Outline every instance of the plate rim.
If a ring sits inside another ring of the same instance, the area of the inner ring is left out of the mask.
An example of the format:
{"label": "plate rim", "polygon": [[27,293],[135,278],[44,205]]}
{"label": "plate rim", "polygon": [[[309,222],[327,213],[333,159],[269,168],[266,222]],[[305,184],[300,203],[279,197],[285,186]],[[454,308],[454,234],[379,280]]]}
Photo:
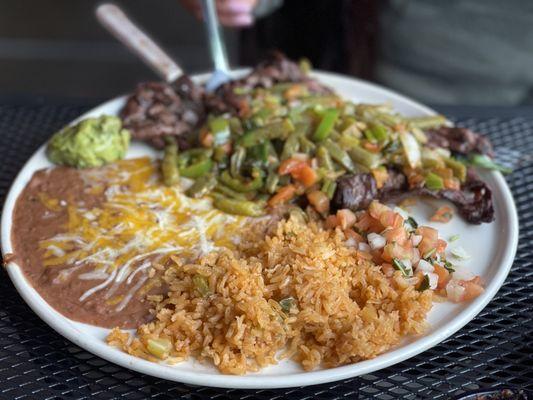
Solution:
{"label": "plate rim", "polygon": [[[249,389],[282,388],[313,385],[355,377],[391,366],[421,353],[438,344],[458,331],[479,314],[494,297],[503,284],[512,266],[517,249],[519,228],[517,211],[512,194],[501,173],[493,171],[489,173],[502,195],[502,201],[499,205],[503,214],[508,217],[504,222],[509,238],[507,242],[511,245],[504,248],[499,267],[483,295],[471,302],[442,328],[398,348],[393,349],[372,359],[333,368],[299,372],[284,376],[259,375],[251,374],[241,376],[207,373],[199,371],[174,370],[167,366],[140,359],[113,348],[106,344],[91,340],[86,340],[79,330],[63,316],[45,302],[25,277],[19,266],[13,261],[7,263],[6,270],[21,297],[40,318],[59,334],[84,349],[108,361],[126,368],[160,378],[188,384],[224,388]],[[45,143],[36,150],[26,161],[10,186],[2,210],[1,229],[2,255],[12,251],[11,240],[12,211],[20,190],[16,190],[23,173],[37,153],[44,151]],[[386,97],[392,97],[417,109],[426,114],[437,114],[434,110],[394,91],[377,84],[331,72],[316,71],[312,74],[320,79],[321,77],[352,81]],[[104,102],[89,110],[71,122],[76,122],[97,109],[124,102],[126,96],[122,95]],[[204,80],[209,74],[194,75],[197,80]],[[248,69],[240,69],[233,71],[237,76]]]}

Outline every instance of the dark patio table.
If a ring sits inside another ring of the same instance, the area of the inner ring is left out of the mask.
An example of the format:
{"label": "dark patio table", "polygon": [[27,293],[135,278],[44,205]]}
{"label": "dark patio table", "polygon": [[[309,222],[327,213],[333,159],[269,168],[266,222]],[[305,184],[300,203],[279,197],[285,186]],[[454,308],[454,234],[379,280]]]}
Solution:
{"label": "dark patio table", "polygon": [[[329,399],[447,399],[473,389],[507,386],[533,389],[533,122],[533,108],[463,107],[436,107],[459,124],[488,134],[496,146],[501,161],[515,164],[514,172],[506,178],[513,192],[520,218],[520,235],[517,255],[510,274],[494,299],[476,318],[451,337],[433,348],[397,365],[356,378],[314,386],[275,390],[237,390],[196,387],[158,379],[119,367],[89,353],[68,341],[51,329],[32,312],[15,290],[5,271],[0,271],[0,399],[85,399],[90,398],[115,399],[278,399],[287,398],[293,400],[318,398]],[[2,202],[16,174],[30,155],[57,129],[93,106],[95,102],[0,97],[0,196]]]}

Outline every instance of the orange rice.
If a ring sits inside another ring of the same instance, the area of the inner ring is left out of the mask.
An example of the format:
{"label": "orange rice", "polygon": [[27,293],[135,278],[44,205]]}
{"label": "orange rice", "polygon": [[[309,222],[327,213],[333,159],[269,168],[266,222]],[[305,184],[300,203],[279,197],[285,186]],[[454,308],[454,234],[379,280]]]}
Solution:
{"label": "orange rice", "polygon": [[[396,271],[391,278],[387,278],[378,266],[367,260],[356,249],[346,244],[347,238],[341,230],[325,230],[317,223],[293,218],[279,222],[274,232],[265,237],[264,229],[250,230],[238,250],[221,250],[207,255],[192,263],[186,263],[176,254],[162,276],[169,288],[168,296],[150,296],[154,306],[154,321],[139,327],[135,338],[115,328],[108,337],[108,342],[133,355],[155,361],[163,359],[171,363],[182,361],[192,356],[200,360],[213,363],[222,373],[241,374],[274,364],[283,358],[294,359],[306,370],[322,367],[332,367],[372,358],[398,344],[405,335],[422,333],[426,327],[425,317],[432,304],[432,290],[419,292]],[[164,352],[154,353],[151,346],[154,342],[163,343]]]}

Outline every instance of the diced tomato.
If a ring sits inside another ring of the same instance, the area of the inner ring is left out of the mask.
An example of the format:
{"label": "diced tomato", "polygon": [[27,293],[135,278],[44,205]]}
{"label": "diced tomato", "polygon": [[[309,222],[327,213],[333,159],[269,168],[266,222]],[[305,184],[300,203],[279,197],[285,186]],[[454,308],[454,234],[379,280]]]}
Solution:
{"label": "diced tomato", "polygon": [[442,253],[446,250],[447,244],[447,242],[441,239],[438,239],[437,244],[437,245],[436,249],[437,253]]}
{"label": "diced tomato", "polygon": [[328,229],[332,229],[338,226],[339,224],[336,215],[329,215],[325,220],[325,227]]}
{"label": "diced tomato", "polygon": [[425,182],[425,178],[424,175],[419,172],[416,171],[412,171],[407,175],[409,187],[412,188],[419,187]]}
{"label": "diced tomato", "polygon": [[482,285],[481,277],[476,275],[475,277],[470,280],[470,282],[477,283],[475,284]]}
{"label": "diced tomato", "polygon": [[419,250],[416,248],[412,248],[411,251],[411,259],[412,265],[416,265],[420,260],[421,259]]}
{"label": "diced tomato", "polygon": [[291,173],[292,171],[300,169],[302,165],[306,165],[305,161],[294,158],[288,158],[281,163],[278,169],[278,173],[281,175],[285,175]]}
{"label": "diced tomato", "polygon": [[379,265],[383,263],[384,261],[382,257],[382,250],[380,249],[374,249],[376,250],[371,250],[370,252],[372,255],[372,261],[377,265]]}
{"label": "diced tomato", "polygon": [[434,169],[434,173],[435,173],[444,179],[448,179],[453,177],[454,176],[453,171],[452,169],[444,167],[442,167]]}
{"label": "diced tomato", "polygon": [[392,262],[393,257],[394,258],[401,259],[407,258],[405,256],[405,252],[404,248],[396,243],[390,243],[385,246],[383,250],[382,256],[383,260],[387,261],[388,262]]}
{"label": "diced tomato", "polygon": [[438,264],[434,264],[434,271],[438,276],[438,280],[437,289],[441,289],[445,288],[447,284],[450,279],[450,274],[448,270],[442,266]]}
{"label": "diced tomato", "polygon": [[303,163],[300,168],[296,169],[291,172],[291,176],[296,180],[301,182],[305,187],[309,187],[313,185],[318,179],[318,175],[307,163]]}
{"label": "diced tomato", "polygon": [[346,229],[344,232],[344,233],[347,238],[351,238],[355,240],[358,243],[365,242],[365,239],[360,234],[356,232],[352,229]]}
{"label": "diced tomato", "polygon": [[369,214],[373,217],[373,218],[378,219],[380,218],[381,214],[387,211],[391,211],[392,210],[388,207],[382,204],[377,201],[372,201],[368,209]]}
{"label": "diced tomato", "polygon": [[437,250],[438,242],[438,232],[434,229],[426,226],[422,226],[417,229],[417,233],[423,237],[418,247],[419,250],[422,257],[426,254],[434,249]]}
{"label": "diced tomato", "polygon": [[207,129],[203,129],[200,133],[200,137],[199,139],[202,146],[207,148],[212,147],[212,146],[214,142],[214,137],[211,132]]}
{"label": "diced tomato", "polygon": [[452,177],[453,178],[448,178],[444,179],[444,187],[447,189],[456,190],[460,190],[460,186],[461,186],[459,179]]}
{"label": "diced tomato", "polygon": [[407,238],[407,234],[406,230],[402,227],[398,227],[396,228],[390,229],[386,231],[382,234],[386,239],[388,243],[395,242],[401,245],[402,245],[406,242]]}
{"label": "diced tomato", "polygon": [[299,97],[300,97],[306,93],[306,89],[303,85],[295,84],[290,87],[284,92],[284,96],[286,100],[293,100]]}
{"label": "diced tomato", "polygon": [[308,192],[307,196],[309,203],[320,213],[328,213],[330,205],[330,201],[326,194],[319,190]]}
{"label": "diced tomato", "polygon": [[436,229],[426,226],[421,226],[417,228],[417,233],[425,238],[426,238],[432,241],[436,241],[438,238],[438,232]]}
{"label": "diced tomato", "polygon": [[340,227],[344,230],[348,228],[350,228],[354,225],[356,221],[356,217],[355,215],[351,210],[347,209],[342,209],[337,211],[337,220],[339,224]]}
{"label": "diced tomato", "polygon": [[445,223],[449,222],[452,219],[453,215],[453,210],[451,207],[447,206],[443,206],[439,208],[438,208],[434,215],[431,217],[431,221]]}
{"label": "diced tomato", "polygon": [[387,263],[383,263],[381,266],[382,272],[383,272],[385,276],[390,277],[394,274],[394,268],[391,264]]}
{"label": "diced tomato", "polygon": [[380,222],[376,219],[372,217],[369,213],[364,213],[357,221],[354,226],[360,230],[366,232],[372,232],[377,233],[381,232],[384,228]]}
{"label": "diced tomato", "polygon": [[357,253],[358,257],[360,257],[367,260],[372,260],[373,258],[372,254],[371,253],[359,250]]}
{"label": "diced tomato", "polygon": [[364,148],[373,153],[378,153],[380,149],[379,145],[376,143],[368,142],[368,141],[363,144],[363,146]]}
{"label": "diced tomato", "polygon": [[461,300],[464,301],[469,301],[474,299],[484,292],[484,288],[478,283],[477,282],[475,277],[474,279],[467,281],[459,281],[459,284],[465,288],[465,292],[464,292]]}
{"label": "diced tomato", "polygon": [[268,206],[273,206],[285,203],[290,200],[294,197],[296,193],[296,189],[294,185],[289,185],[282,187],[278,190],[276,194],[271,197],[268,201]]}
{"label": "diced tomato", "polygon": [[298,159],[294,158],[289,158],[282,162],[278,169],[278,173],[281,175],[291,174],[294,179],[301,182],[307,187],[311,186],[317,181],[318,177],[316,172],[309,166],[308,161]]}

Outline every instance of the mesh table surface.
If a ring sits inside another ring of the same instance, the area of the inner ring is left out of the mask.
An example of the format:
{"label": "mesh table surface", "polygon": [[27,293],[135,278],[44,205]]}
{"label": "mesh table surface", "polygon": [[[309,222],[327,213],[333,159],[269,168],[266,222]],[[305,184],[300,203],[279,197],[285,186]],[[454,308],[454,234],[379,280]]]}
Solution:
{"label": "mesh table surface", "polygon": [[[533,281],[533,115],[506,109],[466,109],[455,108],[446,110],[460,124],[487,133],[493,141],[503,161],[518,161],[514,173],[506,177],[514,195],[520,219],[520,238],[516,260],[504,285],[486,308],[470,323],[450,338],[426,352],[394,366],[371,374],[338,382],[307,387],[275,390],[232,390],[190,386],[146,376],[114,365],[79,348],[52,330],[31,311],[18,294],[4,271],[0,271],[0,399],[83,399],[90,398],[147,399],[174,399],[178,398],[199,399],[313,399],[373,398],[380,399],[416,399],[423,398],[446,399],[468,390],[505,385],[533,389],[533,323],[532,319]],[[87,104],[57,105],[0,105],[0,194],[2,205],[8,189],[16,174],[26,160],[51,133],[89,108]]]}

